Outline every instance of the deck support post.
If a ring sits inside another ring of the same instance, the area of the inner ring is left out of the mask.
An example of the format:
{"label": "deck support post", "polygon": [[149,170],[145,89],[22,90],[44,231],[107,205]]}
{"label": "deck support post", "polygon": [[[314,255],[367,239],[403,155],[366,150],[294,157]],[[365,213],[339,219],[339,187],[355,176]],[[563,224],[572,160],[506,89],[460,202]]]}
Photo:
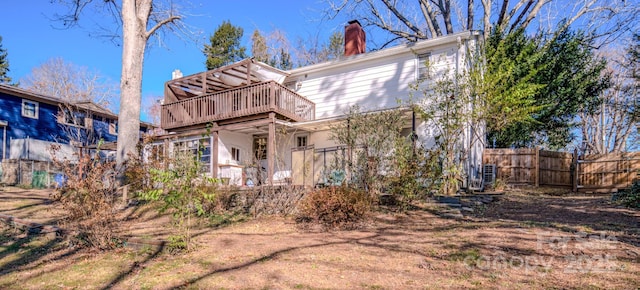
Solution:
{"label": "deck support post", "polygon": [[275,113],[270,113],[269,116],[270,121],[268,126],[269,126],[267,150],[267,160],[268,166],[267,164],[268,170],[267,168],[268,182],[269,186],[273,186],[273,178],[275,171],[275,145],[276,147],[275,140]]}
{"label": "deck support post", "polygon": [[212,152],[211,161],[212,170],[211,170],[213,179],[214,178],[218,178],[219,165],[219,150],[218,146],[219,142],[219,130],[217,124],[218,123],[214,123],[212,129],[212,136],[213,138],[211,152]]}

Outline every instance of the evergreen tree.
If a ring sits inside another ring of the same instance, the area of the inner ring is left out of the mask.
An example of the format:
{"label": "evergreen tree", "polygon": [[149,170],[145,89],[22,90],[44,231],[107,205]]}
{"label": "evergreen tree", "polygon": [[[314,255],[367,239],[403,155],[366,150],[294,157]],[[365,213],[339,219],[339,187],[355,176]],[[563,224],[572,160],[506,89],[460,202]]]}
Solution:
{"label": "evergreen tree", "polygon": [[329,43],[325,50],[327,54],[327,59],[330,60],[336,59],[343,55],[344,53],[344,34],[340,31],[336,31],[330,36]]}
{"label": "evergreen tree", "polygon": [[[498,147],[527,147],[541,145],[550,148],[562,148],[572,140],[571,130],[576,126],[574,120],[581,109],[589,111],[595,109],[599,103],[599,94],[609,86],[608,78],[602,76],[602,72],[605,68],[606,64],[605,60],[596,56],[583,33],[576,33],[565,29],[551,39],[535,38],[528,37],[529,42],[536,43],[537,49],[531,52],[531,59],[535,61],[531,68],[513,67],[518,70],[535,68],[534,75],[528,81],[533,84],[538,84],[543,86],[532,94],[536,104],[540,106],[540,110],[532,114],[533,122],[524,122],[514,123],[501,128],[494,127],[488,134],[489,144],[494,144]],[[488,47],[494,46],[499,42],[487,41]],[[522,49],[515,45],[513,49]]]}
{"label": "evergreen tree", "polygon": [[284,48],[280,48],[279,56],[277,57],[274,56],[270,64],[276,68],[283,70],[289,70],[293,68],[293,64],[291,60],[291,55]]}
{"label": "evergreen tree", "polygon": [[264,36],[260,32],[257,28],[253,33],[251,38],[252,42],[251,52],[253,57],[258,61],[267,63],[270,59],[270,56],[268,51],[267,42]]}
{"label": "evergreen tree", "polygon": [[232,25],[229,21],[224,21],[210,37],[210,45],[205,44],[204,51],[206,58],[206,66],[207,70],[210,70],[224,66],[240,60],[246,57],[246,48],[240,44],[243,33],[243,28]]}
{"label": "evergreen tree", "polygon": [[8,76],[8,72],[10,71],[9,67],[8,54],[6,50],[2,46],[2,38],[0,35],[0,83],[5,84],[11,83],[12,79]]}

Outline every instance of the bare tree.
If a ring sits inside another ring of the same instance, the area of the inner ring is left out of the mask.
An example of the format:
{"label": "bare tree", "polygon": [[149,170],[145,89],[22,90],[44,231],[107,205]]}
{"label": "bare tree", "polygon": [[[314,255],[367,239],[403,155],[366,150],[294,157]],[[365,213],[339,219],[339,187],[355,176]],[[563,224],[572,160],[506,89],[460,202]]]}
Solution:
{"label": "bare tree", "polygon": [[640,120],[640,114],[638,110],[638,80],[633,77],[632,67],[628,65],[630,61],[629,57],[624,57],[622,52],[618,50],[606,55],[609,65],[607,73],[611,76],[612,86],[601,95],[602,103],[599,109],[591,114],[583,112],[580,116],[582,140],[585,153],[599,154],[623,152],[638,149],[640,145],[630,140],[637,139]]}
{"label": "bare tree", "polygon": [[340,31],[335,31],[329,38],[327,42],[321,42],[317,37],[306,39],[299,38],[296,50],[296,54],[299,65],[309,65],[332,60],[337,59],[344,54],[344,34]]}
{"label": "bare tree", "polygon": [[129,154],[137,155],[136,145],[139,141],[141,102],[142,76],[145,50],[151,37],[162,28],[173,29],[179,28],[181,17],[172,1],[165,2],[158,0],[124,0],[120,1],[112,0],[99,1],[87,0],[58,0],[57,2],[63,3],[70,7],[69,13],[60,19],[66,25],[72,25],[78,22],[83,11],[91,4],[97,5],[109,14],[114,17],[122,30],[122,70],[120,88],[119,128],[116,157],[117,167],[121,169],[129,158]]}
{"label": "bare tree", "polygon": [[161,120],[161,104],[163,97],[161,96],[148,96],[150,97],[145,97],[145,110],[149,118],[151,123],[156,126],[160,126]]}
{"label": "bare tree", "polygon": [[114,105],[118,91],[118,87],[116,83],[105,77],[96,71],[90,71],[87,67],[79,66],[69,62],[65,62],[62,58],[53,58],[41,64],[41,66],[32,69],[31,74],[27,76],[20,81],[20,85],[25,89],[58,98],[66,102],[72,103],[86,101],[91,101],[101,106],[109,108]]}
{"label": "bare tree", "polygon": [[[486,35],[496,27],[505,32],[509,32],[519,28],[526,28],[533,24],[539,26],[533,30],[552,31],[558,26],[560,31],[566,29],[574,23],[579,22],[595,37],[601,38],[603,43],[608,43],[624,33],[637,28],[637,18],[640,13],[640,3],[632,1],[580,0],[576,1],[554,0],[480,0],[480,6],[473,0],[419,0],[415,1],[399,0],[327,0],[329,7],[326,13],[331,18],[343,13],[359,20],[366,26],[372,26],[389,33],[390,39],[380,47],[383,47],[398,40],[411,42],[445,35],[465,30],[478,29],[484,30]],[[475,15],[481,16],[480,22],[476,20]]]}

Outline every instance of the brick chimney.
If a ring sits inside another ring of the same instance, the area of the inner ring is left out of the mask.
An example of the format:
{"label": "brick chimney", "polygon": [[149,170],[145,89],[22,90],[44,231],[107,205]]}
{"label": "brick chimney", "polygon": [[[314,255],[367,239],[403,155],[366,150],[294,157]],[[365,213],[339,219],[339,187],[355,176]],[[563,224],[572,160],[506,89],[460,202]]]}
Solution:
{"label": "brick chimney", "polygon": [[345,33],[344,40],[345,38],[344,49],[344,56],[349,56],[364,53],[366,50],[366,38],[365,33],[360,24],[358,20],[349,21],[347,26],[345,26]]}

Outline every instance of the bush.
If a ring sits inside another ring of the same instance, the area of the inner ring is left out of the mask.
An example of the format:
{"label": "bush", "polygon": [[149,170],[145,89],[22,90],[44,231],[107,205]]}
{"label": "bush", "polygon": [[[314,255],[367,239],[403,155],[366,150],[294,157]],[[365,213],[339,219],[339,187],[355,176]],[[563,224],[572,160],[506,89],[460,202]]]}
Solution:
{"label": "bush", "polygon": [[61,202],[65,215],[62,221],[62,226],[71,233],[73,243],[80,246],[86,246],[106,250],[120,245],[119,240],[115,234],[119,220],[114,213],[118,203],[115,163],[99,159],[99,153],[93,158],[87,154],[79,157],[77,162],[55,160],[56,164],[61,167],[66,178],[65,184],[53,194],[52,198]]}
{"label": "bush", "polygon": [[317,189],[309,193],[299,204],[296,221],[300,223],[317,223],[327,228],[340,228],[349,227],[362,220],[371,209],[372,201],[370,196],[364,191],[344,185],[342,186],[334,186]]}
{"label": "bush", "polygon": [[[198,221],[197,218],[204,216],[206,213],[206,205],[215,199],[217,192],[217,187],[215,186],[219,181],[214,178],[203,176],[200,169],[202,165],[200,162],[201,150],[195,155],[190,152],[180,152],[172,159],[167,169],[150,169],[150,174],[152,182],[158,187],[141,192],[140,196],[143,200],[154,201],[160,201],[162,205],[160,209],[161,213],[168,210],[172,215],[173,219],[173,224],[179,232],[173,238],[176,243],[180,245],[185,244],[183,248],[189,251],[192,249],[192,229]],[[182,248],[180,247],[173,247],[176,249]]]}
{"label": "bush", "polygon": [[617,193],[613,195],[612,199],[616,202],[624,205],[628,207],[640,208],[640,180],[636,180],[630,188],[624,190]]}

